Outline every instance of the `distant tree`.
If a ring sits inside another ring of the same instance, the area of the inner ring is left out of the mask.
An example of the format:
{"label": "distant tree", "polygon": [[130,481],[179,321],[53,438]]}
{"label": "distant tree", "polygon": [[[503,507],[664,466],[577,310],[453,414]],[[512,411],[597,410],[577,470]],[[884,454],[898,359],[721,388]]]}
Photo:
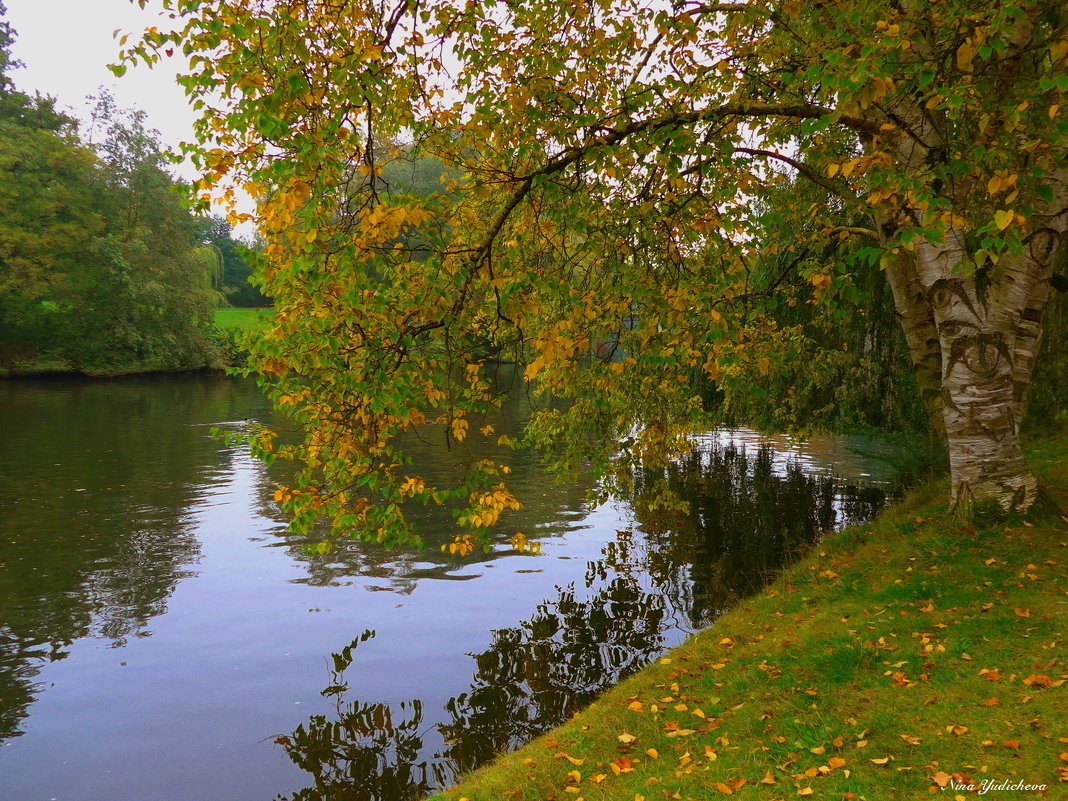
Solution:
{"label": "distant tree", "polygon": [[248,247],[233,237],[233,228],[224,217],[216,215],[201,218],[198,222],[199,231],[198,236],[203,242],[217,250],[222,263],[221,291],[229,305],[240,307],[250,307],[267,306],[271,302],[250,282],[252,267],[246,255]]}
{"label": "distant tree", "polygon": [[99,97],[87,140],[80,138],[75,121],[54,111],[54,100],[18,92],[6,71],[15,66],[8,50],[14,34],[10,24],[0,15],[0,370],[68,369],[97,372],[198,367],[218,360],[211,336],[214,289],[209,276],[215,265],[196,238],[194,218],[183,206],[154,132],[146,130],[143,113],[121,111],[106,92]]}

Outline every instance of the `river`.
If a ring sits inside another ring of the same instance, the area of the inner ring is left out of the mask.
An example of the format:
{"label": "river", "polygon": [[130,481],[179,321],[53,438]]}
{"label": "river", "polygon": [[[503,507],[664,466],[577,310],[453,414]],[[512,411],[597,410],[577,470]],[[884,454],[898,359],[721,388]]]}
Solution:
{"label": "river", "polygon": [[[66,378],[0,381],[0,798],[10,801],[265,801],[270,799],[410,801],[571,716],[600,692],[707,624],[739,597],[754,590],[822,530],[868,518],[882,504],[887,465],[855,454],[845,439],[816,440],[804,446],[743,431],[707,436],[701,455],[672,469],[669,482],[692,503],[690,513],[654,513],[638,498],[593,503],[590,479],[558,484],[527,457],[514,459],[512,487],[525,503],[490,552],[450,557],[436,547],[452,538],[443,517],[425,516],[426,549],[391,551],[351,542],[326,555],[311,555],[287,532],[271,497],[282,468],[269,469],[211,434],[212,427],[241,429],[250,420],[277,422],[252,381],[216,375],[172,375],[103,380]],[[460,455],[415,442],[416,465],[431,478],[454,469]],[[518,528],[543,544],[540,556],[514,554],[502,541]],[[495,424],[503,432],[520,424],[527,410],[519,396]]]}

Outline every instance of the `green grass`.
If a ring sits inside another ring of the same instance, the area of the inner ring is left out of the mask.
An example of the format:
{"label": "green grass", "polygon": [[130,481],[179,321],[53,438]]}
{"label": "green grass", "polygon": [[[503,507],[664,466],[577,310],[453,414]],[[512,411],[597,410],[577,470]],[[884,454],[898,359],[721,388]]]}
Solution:
{"label": "green grass", "polygon": [[[1046,785],[1046,792],[997,792],[1006,798],[1063,798],[1068,784],[1068,581],[1068,522],[1051,510],[1031,520],[962,531],[945,509],[946,483],[940,482],[918,489],[872,524],[835,534],[758,596],[746,600],[711,627],[611,691],[565,725],[468,776],[458,787],[433,797],[439,801],[621,801],[734,797],[766,801],[795,798],[876,800],[977,797],[962,790],[938,792],[939,783],[1023,782]],[[1068,508],[1068,435],[1032,442],[1028,458],[1062,508]]]}
{"label": "green grass", "polygon": [[273,309],[267,308],[223,308],[215,310],[215,325],[221,329],[228,329],[240,332],[262,331],[265,327],[273,314]]}

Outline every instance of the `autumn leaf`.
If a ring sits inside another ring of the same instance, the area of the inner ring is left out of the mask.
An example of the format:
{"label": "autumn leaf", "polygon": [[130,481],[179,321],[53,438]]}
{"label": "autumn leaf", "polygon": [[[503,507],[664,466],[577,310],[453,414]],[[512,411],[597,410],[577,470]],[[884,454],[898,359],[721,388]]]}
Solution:
{"label": "autumn leaf", "polygon": [[1023,679],[1023,684],[1028,686],[1045,687],[1049,687],[1054,686],[1054,683],[1047,674],[1032,674]]}
{"label": "autumn leaf", "polygon": [[583,765],[585,760],[581,758],[576,758],[569,755],[563,752],[560,752],[554,755],[554,759],[564,759],[574,765],[579,766]]}

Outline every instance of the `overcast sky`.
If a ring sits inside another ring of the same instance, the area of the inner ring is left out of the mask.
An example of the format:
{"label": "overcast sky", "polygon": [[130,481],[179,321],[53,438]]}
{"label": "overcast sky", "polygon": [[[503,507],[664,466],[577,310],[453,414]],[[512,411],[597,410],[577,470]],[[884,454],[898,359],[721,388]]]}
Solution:
{"label": "overcast sky", "polygon": [[169,20],[160,21],[156,12],[150,9],[142,10],[130,0],[2,0],[8,11],[7,17],[17,35],[12,54],[26,65],[10,75],[17,88],[32,93],[34,89],[57,98],[59,107],[85,119],[85,96],[95,93],[100,86],[109,87],[121,106],[140,108],[147,113],[150,126],[159,130],[165,143],[170,146],[191,138],[192,111],[187,104],[182,90],[174,81],[175,67],[165,61],[150,70],[142,66],[130,69],[122,78],[116,78],[106,67],[115,60],[119,47],[113,36],[114,30],[137,33],[150,26],[169,27]]}

